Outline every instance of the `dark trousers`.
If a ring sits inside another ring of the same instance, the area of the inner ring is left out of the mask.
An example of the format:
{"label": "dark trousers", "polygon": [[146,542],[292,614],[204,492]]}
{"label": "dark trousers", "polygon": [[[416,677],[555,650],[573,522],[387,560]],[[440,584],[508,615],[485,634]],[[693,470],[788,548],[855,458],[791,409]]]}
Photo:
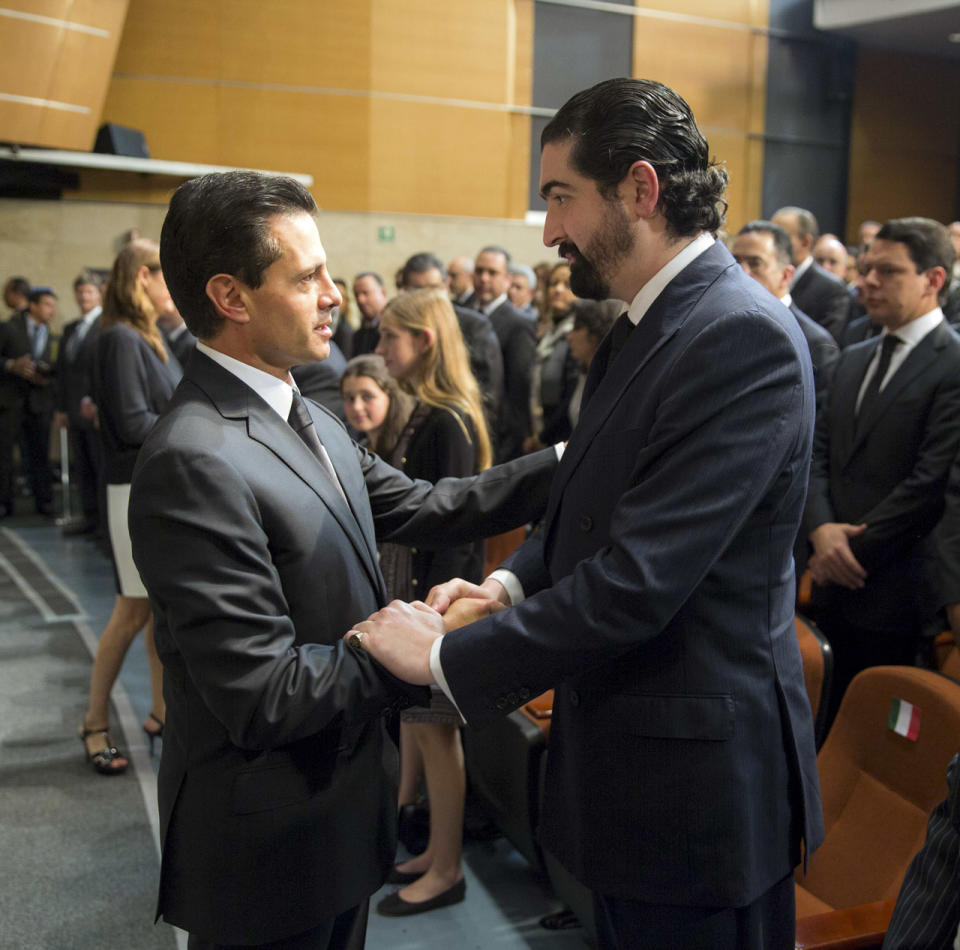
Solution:
{"label": "dark trousers", "polygon": [[789,874],[750,904],[739,908],[706,908],[658,904],[594,895],[594,908],[599,950],[730,950],[793,950],[795,943],[795,902],[793,876]]}
{"label": "dark trousers", "polygon": [[22,406],[17,406],[0,407],[0,505],[12,512],[14,497],[14,448],[19,438],[22,416]]}
{"label": "dark trousers", "polygon": [[49,450],[52,416],[50,412],[34,412],[27,410],[23,413],[21,425],[21,447],[24,465],[36,506],[46,506],[52,502],[52,476],[49,458]]}
{"label": "dark trousers", "polygon": [[363,950],[366,932],[368,912],[368,900],[346,911],[335,918],[326,920],[314,928],[302,933],[264,944],[251,945],[221,944],[206,940],[193,934],[188,935],[188,950]]}
{"label": "dark trousers", "polygon": [[82,426],[70,424],[69,433],[70,460],[72,472],[76,480],[83,520],[92,524],[99,524],[99,510],[98,489],[100,473],[102,466],[100,440],[96,431],[89,425]]}

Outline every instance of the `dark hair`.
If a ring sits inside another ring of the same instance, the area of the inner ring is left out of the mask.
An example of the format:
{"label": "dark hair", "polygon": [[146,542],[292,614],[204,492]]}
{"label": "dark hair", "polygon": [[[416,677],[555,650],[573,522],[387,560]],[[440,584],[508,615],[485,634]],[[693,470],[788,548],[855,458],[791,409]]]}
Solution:
{"label": "dark hair", "polygon": [[500,246],[496,245],[486,245],[478,252],[477,257],[481,254],[490,253],[502,255],[504,258],[506,270],[509,272],[512,262],[512,256],[507,250]]}
{"label": "dark hair", "polygon": [[406,287],[409,277],[414,274],[423,274],[435,269],[439,271],[442,279],[446,277],[446,270],[441,260],[434,254],[430,252],[420,252],[409,257],[402,269],[402,283]]}
{"label": "dark hair", "polygon": [[72,287],[75,292],[79,286],[90,285],[95,287],[100,291],[102,288],[102,281],[99,275],[92,271],[88,270],[84,270],[74,278]]}
{"label": "dark hair", "polygon": [[385,286],[382,278],[378,273],[371,271],[363,271],[354,276],[354,283],[359,280],[365,277],[372,277],[378,285],[382,288]]}
{"label": "dark hair", "polygon": [[874,240],[883,240],[904,243],[919,274],[935,267],[941,267],[945,271],[946,279],[939,293],[939,302],[944,304],[949,293],[949,281],[956,254],[948,229],[937,221],[921,217],[907,217],[889,220],[882,225]]}
{"label": "dark hair", "polygon": [[221,273],[232,275],[251,288],[259,288],[265,270],[281,257],[282,250],[270,232],[270,219],[277,216],[317,212],[315,201],[307,189],[291,178],[248,171],[232,171],[206,175],[186,181],[174,193],[161,231],[160,258],[165,279],[172,297],[191,332],[201,339],[208,339],[217,333],[224,321],[205,292],[209,278]]}
{"label": "dark hair", "polygon": [[577,300],[572,303],[573,323],[573,329],[583,328],[598,343],[609,331],[623,309],[622,302],[614,300],[597,301],[591,300]]}
{"label": "dark hair", "polygon": [[45,296],[49,296],[58,299],[56,294],[50,286],[38,286],[30,289],[27,295],[28,303],[32,304],[37,303]]}
{"label": "dark hair", "polygon": [[727,206],[723,196],[728,180],[727,172],[709,158],[708,146],[686,102],[670,88],[651,80],[620,78],[604,81],[573,96],[557,113],[541,133],[541,147],[573,137],[574,145],[569,157],[573,168],[580,174],[595,181],[602,196],[610,198],[636,161],[647,161],[657,173],[660,191],[658,207],[666,220],[668,233],[675,237],[689,236],[701,231],[715,232],[722,226]]}
{"label": "dark hair", "polygon": [[384,420],[369,447],[374,452],[386,456],[393,450],[397,443],[416,403],[415,398],[402,390],[398,382],[388,372],[382,357],[373,353],[356,356],[347,363],[340,381],[340,392],[342,397],[344,381],[350,378],[363,377],[371,379],[388,397],[389,407]]}
{"label": "dark hair", "polygon": [[29,295],[31,288],[30,282],[25,278],[21,276],[15,276],[8,279],[5,284],[5,291],[21,294],[25,297]]}
{"label": "dark hair", "polygon": [[775,255],[778,263],[784,266],[793,264],[793,255],[792,242],[789,235],[783,228],[769,220],[760,219],[749,222],[741,228],[737,236],[752,233],[765,233],[771,235],[773,242]]}

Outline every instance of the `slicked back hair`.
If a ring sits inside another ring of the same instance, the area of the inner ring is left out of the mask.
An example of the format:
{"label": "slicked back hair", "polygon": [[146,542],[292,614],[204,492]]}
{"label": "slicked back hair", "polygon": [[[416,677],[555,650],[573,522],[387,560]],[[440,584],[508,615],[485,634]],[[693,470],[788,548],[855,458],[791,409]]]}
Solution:
{"label": "slicked back hair", "polygon": [[741,228],[737,235],[753,233],[766,233],[771,235],[777,262],[783,266],[792,265],[793,261],[792,243],[789,235],[783,228],[769,220],[760,219],[749,222]]}
{"label": "slicked back hair", "polygon": [[722,226],[727,206],[723,197],[728,178],[725,170],[710,160],[707,141],[699,130],[688,104],[670,88],[652,80],[620,78],[604,81],[573,96],[556,114],[541,134],[541,146],[573,139],[570,161],[577,173],[595,181],[602,196],[611,198],[635,162],[646,161],[656,170],[660,191],[658,207],[666,220],[668,233],[677,239],[704,231],[715,233]]}
{"label": "slicked back hair", "polygon": [[942,267],[947,275],[939,294],[939,301],[942,305],[948,297],[951,271],[956,258],[956,253],[948,229],[937,221],[921,217],[907,217],[898,219],[891,219],[884,223],[874,240],[896,241],[905,245],[919,274],[935,267]]}
{"label": "slicked back hair", "polygon": [[184,182],[174,194],[161,232],[160,259],[167,286],[189,330],[200,339],[208,339],[216,335],[224,321],[207,295],[206,286],[210,278],[221,273],[232,275],[251,288],[260,287],[265,270],[282,256],[281,248],[271,234],[270,221],[275,217],[317,212],[315,201],[307,189],[291,178],[248,171],[231,171],[205,175]]}

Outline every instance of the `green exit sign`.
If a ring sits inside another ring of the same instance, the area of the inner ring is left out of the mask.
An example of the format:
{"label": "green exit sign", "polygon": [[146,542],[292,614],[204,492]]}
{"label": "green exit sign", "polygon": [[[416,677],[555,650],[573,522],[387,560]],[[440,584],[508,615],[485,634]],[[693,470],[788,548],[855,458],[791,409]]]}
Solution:
{"label": "green exit sign", "polygon": [[388,225],[378,226],[378,241],[385,243],[393,243],[395,240],[395,227]]}

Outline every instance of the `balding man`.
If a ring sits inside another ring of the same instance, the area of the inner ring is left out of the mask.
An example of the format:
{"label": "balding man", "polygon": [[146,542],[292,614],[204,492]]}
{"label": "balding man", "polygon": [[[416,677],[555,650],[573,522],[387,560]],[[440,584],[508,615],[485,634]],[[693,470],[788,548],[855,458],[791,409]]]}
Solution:
{"label": "balding man", "polygon": [[474,267],[473,260],[468,257],[460,256],[450,261],[446,269],[446,283],[451,302],[462,306],[466,306],[474,291],[473,280],[473,273]]}
{"label": "balding man", "polygon": [[819,234],[819,227],[815,216],[808,210],[791,206],[780,208],[773,216],[772,221],[785,230],[790,237],[793,249],[793,260],[796,270],[790,289],[791,295],[801,310],[825,328],[839,341],[846,323],[850,304],[850,300],[844,282],[827,272],[814,261],[812,252],[813,246]]}
{"label": "balding man", "polygon": [[821,235],[814,244],[812,252],[814,261],[827,272],[846,282],[848,258],[846,247],[835,234],[826,233]]}

